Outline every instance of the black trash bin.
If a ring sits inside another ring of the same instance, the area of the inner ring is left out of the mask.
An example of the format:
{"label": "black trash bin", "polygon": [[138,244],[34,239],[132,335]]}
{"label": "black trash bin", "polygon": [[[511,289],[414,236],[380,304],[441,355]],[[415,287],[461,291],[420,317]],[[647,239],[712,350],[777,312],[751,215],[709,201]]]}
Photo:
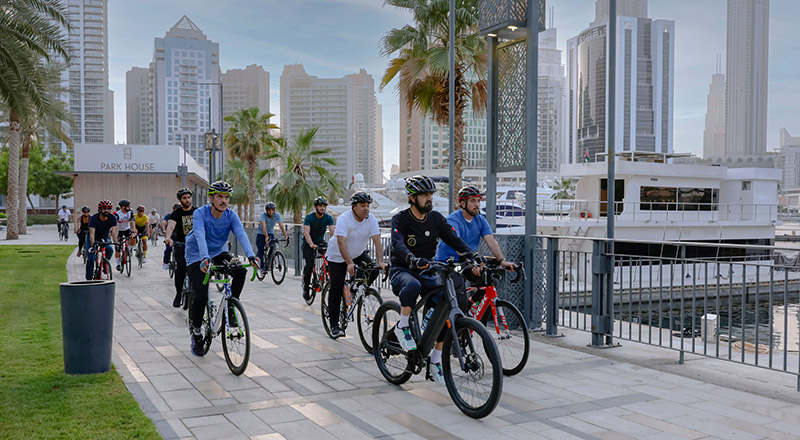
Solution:
{"label": "black trash bin", "polygon": [[65,372],[69,374],[90,374],[110,371],[112,346],[115,285],[114,281],[79,281],[60,284],[63,348]]}

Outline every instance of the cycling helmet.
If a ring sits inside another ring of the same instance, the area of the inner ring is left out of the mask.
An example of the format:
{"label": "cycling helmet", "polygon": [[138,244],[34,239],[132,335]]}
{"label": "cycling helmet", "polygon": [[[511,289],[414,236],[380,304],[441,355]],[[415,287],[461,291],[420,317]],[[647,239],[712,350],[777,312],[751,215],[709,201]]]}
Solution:
{"label": "cycling helmet", "polygon": [[352,195],[350,200],[351,206],[356,204],[365,202],[368,203],[372,203],[373,200],[369,194],[363,191],[360,191],[356,192]]}
{"label": "cycling helmet", "polygon": [[406,183],[405,187],[407,195],[413,195],[429,193],[434,193],[436,190],[436,186],[434,181],[430,177],[419,175],[418,175],[405,179]]}
{"label": "cycling helmet", "polygon": [[265,210],[272,209],[276,209],[276,204],[273,202],[269,202],[265,204]]}
{"label": "cycling helmet", "polygon": [[140,204],[137,208],[137,212],[144,212],[145,210],[145,206],[141,205]]}
{"label": "cycling helmet", "polygon": [[174,211],[182,207],[180,206],[182,205],[175,203],[177,204],[173,204],[172,210]]}
{"label": "cycling helmet", "polygon": [[90,212],[90,208],[89,206],[85,206],[83,207],[82,207],[81,211],[84,212]]}
{"label": "cycling helmet", "polygon": [[98,204],[98,209],[111,209],[112,207],[112,205],[110,201],[108,200],[101,200]]}
{"label": "cycling helmet", "polygon": [[151,208],[151,213],[157,213],[157,211],[154,207],[152,210]]}
{"label": "cycling helmet", "polygon": [[187,194],[192,195],[192,191],[185,187],[178,190],[176,196],[179,201],[182,196],[183,195]]}
{"label": "cycling helmet", "polygon": [[314,206],[321,205],[328,205],[328,200],[323,196],[318,196],[314,201]]}
{"label": "cycling helmet", "polygon": [[219,194],[226,194],[230,195],[232,191],[232,186],[228,182],[224,181],[216,181],[212,183],[208,190],[208,195]]}
{"label": "cycling helmet", "polygon": [[125,199],[119,201],[119,206],[126,206],[130,207],[131,203],[129,200]]}
{"label": "cycling helmet", "polygon": [[470,185],[462,188],[458,194],[458,201],[460,202],[467,199],[472,198],[482,198],[483,194],[474,186]]}

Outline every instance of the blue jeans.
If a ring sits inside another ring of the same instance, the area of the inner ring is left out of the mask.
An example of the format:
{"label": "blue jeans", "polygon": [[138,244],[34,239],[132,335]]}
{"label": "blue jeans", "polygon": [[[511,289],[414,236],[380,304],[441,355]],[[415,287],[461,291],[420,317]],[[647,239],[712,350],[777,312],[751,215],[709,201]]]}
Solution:
{"label": "blue jeans", "polygon": [[[93,275],[95,256],[95,252],[89,252],[91,249],[91,245],[89,241],[88,233],[85,242],[85,250],[87,254],[86,273],[86,280],[93,280]],[[113,255],[113,247],[109,242],[105,247],[106,256],[108,257],[107,260],[110,260],[110,256]]]}
{"label": "blue jeans", "polygon": [[418,271],[413,270],[401,267],[392,267],[390,273],[391,284],[393,293],[399,296],[402,307],[414,307],[418,298],[424,293],[437,288],[441,285],[440,279],[438,275],[423,275]]}
{"label": "blue jeans", "polygon": [[[265,252],[267,244],[266,236],[261,234],[257,234],[256,239],[257,257],[262,270],[266,270],[268,262],[265,258]],[[276,240],[274,234],[268,234],[270,241]],[[267,257],[271,257],[268,254]]]}

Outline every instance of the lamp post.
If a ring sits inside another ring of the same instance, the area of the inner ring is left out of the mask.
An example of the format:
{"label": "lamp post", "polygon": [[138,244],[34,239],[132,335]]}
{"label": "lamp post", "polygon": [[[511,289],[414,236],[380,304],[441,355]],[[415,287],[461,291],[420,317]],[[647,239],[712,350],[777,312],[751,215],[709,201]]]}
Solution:
{"label": "lamp post", "polygon": [[449,114],[449,150],[450,154],[449,167],[449,179],[448,212],[455,210],[454,197],[454,193],[456,190],[454,163],[456,159],[454,155],[454,147],[455,139],[454,135],[455,113],[455,16],[455,0],[450,0],[449,5],[449,37],[448,41],[449,57],[449,102],[448,106]]}
{"label": "lamp post", "polygon": [[[198,82],[197,85],[219,85],[219,135],[220,139],[224,139],[223,124],[223,82]],[[220,142],[219,149],[214,149],[212,145],[211,154],[212,160],[209,168],[213,167],[213,159],[215,151],[220,151],[221,155],[220,160],[220,174],[224,179],[224,170],[225,166],[224,159],[224,150]],[[210,96],[209,99],[209,126],[211,126],[211,121]],[[214,130],[212,127],[211,133],[213,137]],[[208,183],[212,183],[211,179]]]}

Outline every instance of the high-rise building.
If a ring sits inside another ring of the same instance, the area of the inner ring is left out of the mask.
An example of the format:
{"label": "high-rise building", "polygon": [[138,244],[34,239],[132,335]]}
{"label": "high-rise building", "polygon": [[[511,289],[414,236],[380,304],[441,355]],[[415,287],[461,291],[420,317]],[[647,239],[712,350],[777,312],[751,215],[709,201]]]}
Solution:
{"label": "high-rise building", "polygon": [[205,152],[204,135],[213,129],[220,131],[219,85],[220,81],[219,56],[219,44],[209,40],[199,27],[184,15],[166,34],[164,38],[155,38],[153,59],[149,67],[147,86],[143,86],[142,73],[135,68],[128,72],[139,86],[126,87],[130,96],[140,94],[147,96],[148,103],[139,105],[139,114],[135,108],[127,114],[128,125],[141,141],[153,144],[185,145],[187,151],[198,163],[207,168],[210,160]]}
{"label": "high-rise building", "polygon": [[[561,51],[556,47],[557,29],[551,28],[539,33],[538,97],[538,170],[542,173],[557,173],[559,161],[565,138],[566,79],[561,58]],[[449,128],[445,125],[439,125],[429,116],[424,117],[419,110],[413,109],[410,116],[406,105],[400,103],[400,157],[399,172],[419,171],[445,168],[449,168]],[[467,104],[464,116],[465,127],[464,140],[465,169],[485,169],[487,145],[485,114],[474,115],[471,102]],[[469,80],[474,81],[475,77],[470,75]]]}
{"label": "high-rise building", "polygon": [[712,81],[709,87],[709,93],[707,99],[707,110],[705,118],[705,125],[703,143],[703,158],[721,157],[726,155],[725,116],[725,75],[719,72],[719,67],[717,73],[712,75]]}
{"label": "high-rise building", "polygon": [[[261,114],[269,113],[270,109],[269,78],[269,73],[260,65],[251,64],[244,69],[229,69],[221,75],[221,81],[223,85],[223,116],[229,116],[241,109],[257,107]],[[226,133],[233,122],[223,122]]]}
{"label": "high-rise building", "polygon": [[150,95],[151,91],[150,84],[150,70],[145,68],[134,67],[126,73],[126,111],[127,143],[131,145],[144,145],[151,144],[150,132],[152,131],[152,110],[150,107],[152,100]]}
{"label": "high-rise building", "polygon": [[779,135],[779,147],[777,168],[782,169],[783,173],[783,177],[782,188],[785,190],[791,188],[800,188],[800,136],[791,136],[785,128],[781,128]]}
{"label": "high-rise building", "polygon": [[[672,153],[673,144],[674,20],[654,20],[647,17],[647,0],[619,0],[617,10],[616,76],[615,147],[616,152],[636,151]],[[608,0],[598,0],[596,4],[596,17],[589,27],[567,42],[567,54],[569,122],[567,154],[562,163],[574,163],[586,160],[595,161],[598,154],[607,152],[607,104]]]}
{"label": "high-rise building", "polygon": [[281,133],[292,142],[302,130],[319,127],[313,145],[319,149],[332,149],[326,157],[337,160],[337,165],[327,167],[331,171],[337,173],[340,181],[350,183],[357,174],[362,174],[366,183],[371,185],[382,184],[382,142],[379,138],[382,128],[375,91],[374,79],[362,68],[358,74],[347,75],[342,78],[320,78],[308,75],[302,65],[285,65],[280,80]]}
{"label": "high-rise building", "polygon": [[114,143],[113,93],[109,88],[108,51],[108,0],[68,0],[66,4],[68,17],[73,25],[69,35],[69,40],[72,47],[72,61],[62,75],[62,87],[71,91],[60,94],[61,100],[65,102],[74,122],[69,131],[71,139],[76,143]]}
{"label": "high-rise building", "polygon": [[728,0],[727,17],[726,72],[726,134],[727,154],[759,155],[766,152],[767,105],[769,17],[769,0]]}

